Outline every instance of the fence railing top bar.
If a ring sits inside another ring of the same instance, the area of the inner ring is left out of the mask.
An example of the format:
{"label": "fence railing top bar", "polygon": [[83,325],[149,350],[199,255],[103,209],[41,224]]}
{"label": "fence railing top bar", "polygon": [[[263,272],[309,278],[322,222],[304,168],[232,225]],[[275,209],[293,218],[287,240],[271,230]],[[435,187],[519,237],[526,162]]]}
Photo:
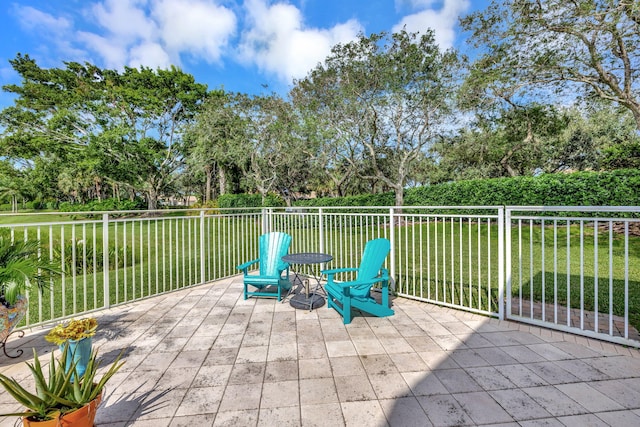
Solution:
{"label": "fence railing top bar", "polygon": [[76,220],[64,221],[40,222],[28,222],[5,224],[0,224],[0,228],[22,228],[27,227],[32,228],[54,226],[74,226],[86,224],[99,224],[103,221],[99,220],[82,220],[74,219]]}
{"label": "fence railing top bar", "polygon": [[202,211],[209,212],[214,211],[221,212],[238,213],[239,210],[245,213],[250,210],[259,213],[265,209],[272,209],[274,208],[256,207],[226,208],[183,208],[177,209],[173,208],[169,209],[143,210],[121,210],[99,211],[74,211],[70,212],[54,211],[16,212],[17,213],[4,212],[0,212],[0,217],[5,216],[27,216],[40,215],[45,216],[49,215],[64,216],[91,216],[107,214],[112,215],[121,215],[126,214],[138,216],[146,215],[150,217],[154,217],[154,215],[162,215],[179,213],[198,212]]}
{"label": "fence railing top bar", "polygon": [[554,221],[571,222],[597,222],[601,223],[610,222],[619,222],[617,223],[627,222],[631,223],[640,221],[640,218],[608,217],[599,217],[567,216],[546,216],[524,215],[511,215],[511,221],[522,220],[543,221],[550,222]]}
{"label": "fence railing top bar", "polygon": [[640,212],[640,206],[505,206],[506,210],[512,212],[516,211],[555,212]]}
{"label": "fence railing top bar", "polygon": [[498,218],[498,214],[459,214],[437,213],[418,213],[414,214],[408,213],[403,213],[402,216],[407,217],[433,218],[442,218],[473,219],[494,219]]}
{"label": "fence railing top bar", "polygon": [[323,211],[332,210],[361,210],[365,211],[370,210],[384,210],[388,211],[390,209],[398,210],[421,209],[437,210],[452,209],[463,209],[470,210],[468,209],[481,210],[496,210],[502,208],[502,206],[494,205],[496,206],[477,206],[473,205],[449,206],[442,205],[440,206],[412,205],[405,205],[401,206],[321,206],[309,207],[303,206],[271,208],[269,209],[279,210],[283,210],[286,212],[301,212],[305,210],[317,210],[322,209]]}

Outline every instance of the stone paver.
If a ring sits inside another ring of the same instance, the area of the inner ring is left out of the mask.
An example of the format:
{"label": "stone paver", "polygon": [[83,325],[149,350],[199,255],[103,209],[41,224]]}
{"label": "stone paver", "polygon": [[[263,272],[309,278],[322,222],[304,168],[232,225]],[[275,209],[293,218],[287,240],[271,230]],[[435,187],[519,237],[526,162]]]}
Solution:
{"label": "stone paver", "polygon": [[[100,326],[94,342],[102,355],[111,360],[124,348],[125,367],[107,385],[107,395],[96,417],[96,427],[264,426],[445,426],[468,425],[532,426],[640,425],[640,350],[507,321],[503,321],[400,298],[394,299],[394,317],[376,318],[357,313],[351,325],[344,325],[339,315],[325,306],[311,312],[266,298],[243,300],[241,279],[237,277],[144,300],[96,313]],[[49,328],[34,328],[21,339],[11,339],[8,348],[22,347],[26,353],[18,359],[0,358],[0,372],[31,383],[25,361],[31,360],[31,346],[41,355],[54,350],[43,338]],[[0,412],[20,409],[4,391],[0,395]],[[15,426],[16,417],[0,418],[0,427]]]}

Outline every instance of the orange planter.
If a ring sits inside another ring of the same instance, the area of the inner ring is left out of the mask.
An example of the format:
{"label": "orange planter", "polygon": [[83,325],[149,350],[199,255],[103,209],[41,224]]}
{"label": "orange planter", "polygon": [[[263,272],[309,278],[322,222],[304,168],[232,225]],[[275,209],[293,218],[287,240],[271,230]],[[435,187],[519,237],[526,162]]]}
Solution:
{"label": "orange planter", "polygon": [[101,394],[98,397],[88,404],[78,410],[64,414],[60,417],[56,419],[44,421],[31,421],[26,418],[23,418],[23,427],[93,427],[97,409],[101,402]]}
{"label": "orange planter", "polygon": [[41,421],[34,421],[30,420],[27,418],[23,418],[22,423],[23,427],[58,427],[60,426],[60,422],[59,418],[51,419],[53,420]]}

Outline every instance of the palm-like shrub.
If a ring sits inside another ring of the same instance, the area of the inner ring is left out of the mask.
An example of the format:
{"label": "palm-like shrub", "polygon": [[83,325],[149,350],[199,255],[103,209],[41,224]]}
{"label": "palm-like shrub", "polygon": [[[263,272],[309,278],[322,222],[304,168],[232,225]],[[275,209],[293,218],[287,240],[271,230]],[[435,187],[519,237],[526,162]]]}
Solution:
{"label": "palm-like shrub", "polygon": [[26,291],[30,286],[35,285],[41,292],[48,284],[47,279],[57,272],[55,268],[47,259],[43,259],[40,255],[39,246],[37,241],[12,241],[10,237],[5,235],[0,235],[0,303],[8,307],[13,306],[16,302],[19,295],[24,295]]}

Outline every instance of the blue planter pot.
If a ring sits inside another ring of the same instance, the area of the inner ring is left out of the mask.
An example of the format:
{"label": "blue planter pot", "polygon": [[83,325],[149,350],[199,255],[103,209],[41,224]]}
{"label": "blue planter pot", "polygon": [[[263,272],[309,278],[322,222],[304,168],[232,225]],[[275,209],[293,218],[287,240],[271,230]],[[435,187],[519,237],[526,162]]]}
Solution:
{"label": "blue planter pot", "polygon": [[[81,378],[85,371],[90,358],[92,346],[92,337],[88,337],[77,341],[73,340],[69,340],[69,347],[65,364],[65,371],[68,373],[71,368],[72,363],[76,361],[75,369],[75,373],[71,376],[71,380],[74,381],[76,373]],[[64,344],[60,346],[62,352],[64,348]]]}

